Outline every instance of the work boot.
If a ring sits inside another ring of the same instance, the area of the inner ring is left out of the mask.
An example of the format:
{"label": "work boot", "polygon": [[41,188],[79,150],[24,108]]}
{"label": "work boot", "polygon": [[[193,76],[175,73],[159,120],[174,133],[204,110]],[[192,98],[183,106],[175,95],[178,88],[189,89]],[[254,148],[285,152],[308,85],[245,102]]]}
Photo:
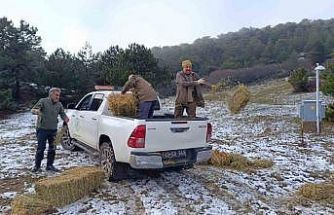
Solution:
{"label": "work boot", "polygon": [[60,170],[56,168],[52,165],[48,166],[46,168],[47,171],[60,172]]}
{"label": "work boot", "polygon": [[42,171],[40,167],[34,166],[35,167],[31,170],[33,173],[37,173]]}

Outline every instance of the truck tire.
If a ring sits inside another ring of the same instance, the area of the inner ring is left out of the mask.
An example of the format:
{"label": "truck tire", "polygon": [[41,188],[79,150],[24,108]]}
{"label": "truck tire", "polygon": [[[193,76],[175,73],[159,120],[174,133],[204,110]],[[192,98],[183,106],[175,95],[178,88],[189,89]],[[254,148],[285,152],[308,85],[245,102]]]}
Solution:
{"label": "truck tire", "polygon": [[73,143],[72,139],[70,135],[69,130],[67,125],[64,125],[63,127],[64,131],[62,136],[61,143],[62,147],[67,150],[72,151],[76,151],[80,149]]}
{"label": "truck tire", "polygon": [[126,176],[127,172],[126,165],[118,162],[116,160],[114,151],[110,142],[103,142],[100,147],[100,164],[104,171],[106,176],[109,181],[115,181],[123,179]]}

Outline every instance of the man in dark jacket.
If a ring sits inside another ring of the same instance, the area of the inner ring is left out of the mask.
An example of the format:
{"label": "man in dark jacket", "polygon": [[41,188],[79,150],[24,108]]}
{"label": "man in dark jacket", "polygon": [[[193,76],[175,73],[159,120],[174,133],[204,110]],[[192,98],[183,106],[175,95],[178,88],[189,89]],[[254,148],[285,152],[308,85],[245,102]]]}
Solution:
{"label": "man in dark jacket", "polygon": [[62,119],[67,124],[69,120],[65,113],[62,105],[59,101],[61,90],[58,88],[51,88],[49,92],[49,97],[43,98],[38,101],[32,109],[32,113],[38,115],[37,126],[37,136],[38,144],[35,159],[35,165],[32,171],[37,172],[41,171],[41,163],[44,157],[44,153],[46,146],[47,139],[49,146],[47,156],[47,163],[46,170],[59,172],[59,170],[53,166],[56,148],[54,144],[55,137],[57,133],[58,119],[58,115],[60,115]]}
{"label": "man in dark jacket", "polygon": [[176,74],[176,81],[177,89],[176,93],[175,110],[174,114],[177,119],[183,116],[184,108],[186,111],[188,116],[193,118],[196,117],[196,106],[204,107],[204,100],[201,91],[200,85],[205,84],[205,80],[200,78],[196,73],[192,71],[192,64],[190,60],[186,60],[182,62],[182,70]]}
{"label": "man in dark jacket", "polygon": [[158,101],[157,94],[149,82],[148,82],[143,78],[141,76],[133,74],[129,76],[128,80],[125,84],[122,91],[122,94],[125,94],[130,88],[137,97],[139,101],[139,118],[142,119],[153,118],[154,108],[158,103]]}

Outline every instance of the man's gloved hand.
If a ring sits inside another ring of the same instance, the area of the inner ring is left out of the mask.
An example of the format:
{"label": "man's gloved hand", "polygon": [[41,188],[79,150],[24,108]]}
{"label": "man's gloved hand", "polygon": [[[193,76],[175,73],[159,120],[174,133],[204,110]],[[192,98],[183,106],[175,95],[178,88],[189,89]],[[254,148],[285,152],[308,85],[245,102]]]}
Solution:
{"label": "man's gloved hand", "polygon": [[200,84],[205,84],[206,82],[207,81],[203,78],[199,79],[197,82]]}
{"label": "man's gloved hand", "polygon": [[41,113],[40,109],[34,109],[33,108],[32,113],[37,115],[41,115]]}

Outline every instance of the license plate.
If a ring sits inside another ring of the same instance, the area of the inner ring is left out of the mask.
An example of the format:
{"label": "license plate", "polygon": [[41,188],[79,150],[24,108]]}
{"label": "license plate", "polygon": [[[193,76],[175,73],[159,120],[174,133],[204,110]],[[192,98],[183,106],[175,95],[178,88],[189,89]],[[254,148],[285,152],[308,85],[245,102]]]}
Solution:
{"label": "license plate", "polygon": [[176,151],[172,151],[162,152],[162,158],[163,160],[178,159],[183,159],[187,157],[187,153],[186,150],[174,150]]}

